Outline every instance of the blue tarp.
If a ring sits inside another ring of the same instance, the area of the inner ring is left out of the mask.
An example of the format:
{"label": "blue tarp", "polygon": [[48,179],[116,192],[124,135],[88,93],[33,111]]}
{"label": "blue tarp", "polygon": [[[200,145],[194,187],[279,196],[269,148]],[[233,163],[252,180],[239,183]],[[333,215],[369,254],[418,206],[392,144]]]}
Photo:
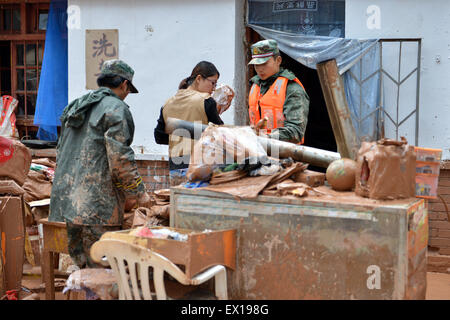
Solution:
{"label": "blue tarp", "polygon": [[378,139],[380,133],[378,108],[380,104],[379,99],[380,88],[379,83],[379,68],[380,68],[378,39],[351,39],[322,36],[312,36],[270,29],[250,24],[249,26],[263,38],[276,40],[281,51],[302,64],[315,70],[317,64],[328,60],[335,59],[340,73],[344,78],[346,96],[356,133],[359,141],[374,141]]}
{"label": "blue tarp", "polygon": [[68,43],[67,20],[67,0],[52,0],[50,4],[43,61],[37,98],[34,124],[39,126],[37,137],[42,140],[53,141],[57,141],[57,126],[61,125],[59,118],[63,110],[68,103]]}
{"label": "blue tarp", "polygon": [[352,118],[352,122],[354,126],[357,135],[360,142],[365,141],[374,141],[380,139],[382,131],[380,115],[380,109],[383,104],[380,100],[380,48],[378,45],[373,47],[347,71],[343,75],[346,97]]}

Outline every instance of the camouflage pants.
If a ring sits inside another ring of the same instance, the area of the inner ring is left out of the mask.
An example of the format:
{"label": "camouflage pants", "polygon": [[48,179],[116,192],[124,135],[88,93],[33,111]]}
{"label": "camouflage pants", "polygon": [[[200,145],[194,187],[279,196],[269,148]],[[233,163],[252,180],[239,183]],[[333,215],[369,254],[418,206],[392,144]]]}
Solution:
{"label": "camouflage pants", "polygon": [[67,227],[68,245],[69,253],[73,261],[80,269],[85,268],[103,268],[103,266],[95,263],[90,256],[90,249],[93,244],[100,239],[101,236],[106,232],[113,231],[117,231],[121,229],[120,225],[115,227],[111,226],[96,226],[78,225],[67,222]]}

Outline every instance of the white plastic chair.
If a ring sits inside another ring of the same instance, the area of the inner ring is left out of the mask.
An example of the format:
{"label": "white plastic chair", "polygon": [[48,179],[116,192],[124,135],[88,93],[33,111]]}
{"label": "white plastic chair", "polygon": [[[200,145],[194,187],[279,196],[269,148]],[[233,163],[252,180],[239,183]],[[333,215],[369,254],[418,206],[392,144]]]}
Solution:
{"label": "white plastic chair", "polygon": [[183,285],[199,285],[215,276],[215,295],[220,300],[228,300],[227,289],[226,270],[224,266],[220,265],[213,266],[190,279],[186,275],[180,268],[163,256],[146,248],[118,240],[112,240],[106,239],[95,242],[91,248],[91,255],[94,261],[100,262],[105,255],[116,277],[118,283],[120,300],[141,300],[141,292],[144,300],[152,300],[152,294],[150,288],[149,267],[153,267],[153,280],[157,300],[166,300],[167,296],[164,283],[164,272],[166,272]]}

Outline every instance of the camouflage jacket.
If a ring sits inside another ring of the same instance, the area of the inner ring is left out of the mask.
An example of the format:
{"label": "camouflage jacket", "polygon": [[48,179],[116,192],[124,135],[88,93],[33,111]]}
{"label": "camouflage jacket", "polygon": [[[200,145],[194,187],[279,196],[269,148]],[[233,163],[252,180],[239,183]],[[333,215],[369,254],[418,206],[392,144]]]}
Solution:
{"label": "camouflage jacket", "polygon": [[131,145],[134,133],[134,122],[128,106],[113,93],[110,89],[102,87],[73,101],[65,108],[61,117],[62,129],[57,148],[57,163],[51,196],[49,221],[68,221],[75,224],[88,225],[103,225],[116,226],[122,224],[125,199],[126,195],[136,195],[145,191],[145,187],[138,172]]}
{"label": "camouflage jacket", "polygon": [[293,81],[296,77],[291,71],[281,68],[279,72],[276,74],[263,81],[258,75],[254,76],[250,81],[260,86],[262,95],[264,95],[276,79],[280,76],[285,77],[290,80],[287,86],[286,93],[286,98],[283,107],[283,113],[285,118],[284,127],[273,130],[270,136],[281,140],[296,143],[300,142],[304,136],[308,119],[309,107],[309,97],[304,89],[299,85]]}

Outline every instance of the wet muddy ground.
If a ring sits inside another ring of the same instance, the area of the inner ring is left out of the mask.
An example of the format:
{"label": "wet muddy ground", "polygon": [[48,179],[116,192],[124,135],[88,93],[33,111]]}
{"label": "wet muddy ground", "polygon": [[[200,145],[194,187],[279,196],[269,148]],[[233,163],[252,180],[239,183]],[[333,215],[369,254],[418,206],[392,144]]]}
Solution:
{"label": "wet muddy ground", "polygon": [[[427,275],[427,289],[426,300],[450,300],[450,274],[428,272]],[[24,286],[39,286],[41,281],[40,277],[24,276],[22,282]],[[56,300],[65,300],[68,298],[61,292],[55,292]],[[179,288],[176,285],[173,291],[177,292],[176,296],[180,294]],[[45,293],[40,293],[40,299],[45,301]],[[169,296],[171,290],[170,285],[167,289]],[[186,290],[189,291],[189,289]]]}

